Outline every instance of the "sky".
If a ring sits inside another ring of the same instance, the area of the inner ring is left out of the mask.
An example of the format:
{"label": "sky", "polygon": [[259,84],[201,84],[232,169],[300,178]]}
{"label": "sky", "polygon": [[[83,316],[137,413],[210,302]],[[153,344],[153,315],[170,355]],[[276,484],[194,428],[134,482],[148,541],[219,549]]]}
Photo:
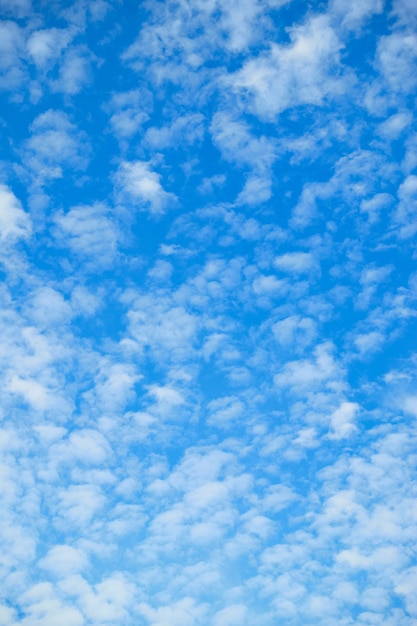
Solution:
{"label": "sky", "polygon": [[417,624],[417,308],[417,133],[415,110],[417,91],[417,3],[413,0],[0,0],[0,581],[0,626],[411,626]]}

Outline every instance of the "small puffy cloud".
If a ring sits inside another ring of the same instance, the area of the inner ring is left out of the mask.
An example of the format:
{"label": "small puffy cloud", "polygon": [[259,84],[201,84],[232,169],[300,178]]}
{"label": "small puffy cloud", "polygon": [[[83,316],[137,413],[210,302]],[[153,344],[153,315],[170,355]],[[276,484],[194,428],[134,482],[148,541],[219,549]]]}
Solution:
{"label": "small puffy cloud", "polygon": [[145,604],[140,604],[138,608],[141,615],[146,619],[149,626],[184,626],[199,626],[204,624],[206,620],[207,606],[198,604],[192,597],[186,597],[169,605],[161,606],[155,609]]}
{"label": "small puffy cloud", "polygon": [[32,407],[36,410],[44,410],[51,404],[51,400],[48,389],[44,385],[37,381],[32,379],[25,379],[13,375],[8,386],[8,390],[13,393],[19,395]]}
{"label": "small puffy cloud", "polygon": [[381,37],[378,44],[377,53],[377,60],[382,76],[394,92],[403,92],[408,93],[414,89],[417,83],[417,75],[415,69],[417,54],[417,34],[410,32],[399,31],[387,36]]}
{"label": "small puffy cloud", "polygon": [[67,454],[71,457],[81,461],[86,464],[101,464],[106,460],[110,452],[109,444],[103,435],[99,432],[92,429],[82,429],[71,433],[68,441]]}
{"label": "small puffy cloud", "polygon": [[80,595],[80,603],[85,614],[92,623],[114,623],[119,624],[125,622],[128,615],[127,610],[134,596],[135,590],[134,585],[127,580],[124,575],[116,572],[114,574],[98,583],[94,586],[94,590],[85,586],[82,589]]}
{"label": "small puffy cloud", "polygon": [[383,0],[333,0],[330,5],[331,15],[340,20],[343,27],[358,31],[366,21],[376,14],[380,14],[383,10],[384,6]]}
{"label": "small puffy cloud", "polygon": [[330,429],[329,438],[336,440],[347,438],[357,430],[357,428],[354,422],[359,406],[357,403],[349,402],[343,402],[337,410],[331,415],[330,422]]}
{"label": "small puffy cloud", "polygon": [[149,388],[150,395],[154,397],[159,405],[170,407],[180,405],[184,403],[184,399],[180,392],[175,389],[171,387],[158,385],[151,385]]}
{"label": "small puffy cloud", "polygon": [[337,76],[339,55],[341,45],[326,15],[319,15],[311,18],[306,24],[293,28],[290,32],[292,43],[287,46],[272,45],[268,53],[246,62],[242,69],[233,75],[232,80],[233,87],[238,91],[249,92],[253,98],[253,108],[259,116],[267,118],[273,117],[288,108],[303,104],[321,105],[325,98],[341,91],[342,83]]}
{"label": "small puffy cloud", "polygon": [[213,624],[215,626],[243,626],[246,622],[245,618],[247,611],[246,607],[241,604],[233,604],[223,609],[215,614]]}
{"label": "small puffy cloud", "polygon": [[15,610],[3,604],[0,604],[0,626],[9,626],[17,621],[16,620]]}
{"label": "small puffy cloud", "polygon": [[289,252],[275,258],[274,263],[275,267],[281,271],[296,274],[301,274],[310,272],[310,271],[318,268],[317,261],[311,253],[301,252]]}
{"label": "small puffy cloud", "polygon": [[171,125],[159,127],[150,127],[145,134],[144,140],[147,145],[157,150],[161,150],[172,147],[190,145],[201,141],[204,135],[204,118],[202,114],[195,113],[176,118]]}
{"label": "small puffy cloud", "polygon": [[116,192],[122,201],[127,199],[130,204],[137,205],[140,209],[147,210],[154,215],[159,215],[165,212],[166,208],[170,205],[176,204],[176,198],[174,194],[166,192],[160,183],[161,175],[151,169],[150,163],[142,161],[129,162],[125,161],[121,165],[115,176],[116,188]]}
{"label": "small puffy cloud", "polygon": [[378,134],[390,140],[394,140],[398,138],[405,129],[411,125],[413,118],[412,114],[409,112],[398,112],[400,113],[393,114],[382,123],[379,126],[377,130]]}
{"label": "small puffy cloud", "polygon": [[29,15],[32,11],[32,0],[0,0],[0,8],[3,15],[9,15],[20,19],[25,17]]}
{"label": "small puffy cloud", "polygon": [[143,89],[139,90],[133,90],[126,92],[120,92],[114,95],[105,109],[111,112],[110,123],[113,131],[119,139],[126,139],[135,135],[142,129],[143,125],[149,118],[148,112],[152,107],[152,98],[151,94]]}
{"label": "small puffy cloud", "polygon": [[82,46],[76,46],[68,49],[61,64],[58,79],[51,82],[51,87],[53,91],[63,93],[67,95],[74,95],[79,93],[90,80],[91,72],[91,54],[87,48]]}
{"label": "small puffy cloud", "polygon": [[314,359],[302,359],[295,361],[290,361],[285,364],[282,371],[274,376],[274,383],[279,387],[290,387],[300,392],[307,390],[312,389],[338,378],[339,374],[337,366],[332,356],[333,348],[332,344],[326,343],[316,347],[314,351]]}
{"label": "small puffy cloud", "polygon": [[102,21],[106,16],[108,12],[113,8],[106,0],[93,0],[89,2],[88,8],[91,18],[94,22],[98,21]]}
{"label": "small puffy cloud", "polygon": [[78,528],[83,527],[90,523],[93,518],[105,505],[105,498],[98,485],[88,484],[83,484],[79,485],[72,485],[65,489],[61,489],[58,494],[59,501],[58,512],[65,522]]}
{"label": "small puffy cloud", "polygon": [[96,266],[108,266],[112,264],[117,250],[117,245],[121,236],[118,224],[105,205],[98,203],[91,206],[75,206],[66,213],[59,212],[54,219],[57,226],[56,233],[59,243],[68,247],[78,256],[82,259],[88,259]]}
{"label": "small puffy cloud", "polygon": [[317,336],[317,325],[313,318],[306,317],[302,317],[295,315],[291,315],[275,323],[272,328],[273,333],[278,342],[283,346],[288,346],[292,348],[303,347],[311,344]]}
{"label": "small puffy cloud", "polygon": [[21,600],[26,616],[23,620],[23,623],[28,626],[41,624],[44,626],[53,626],[58,622],[62,626],[83,626],[85,622],[83,615],[80,611],[70,604],[63,603],[54,589],[52,584],[48,582],[40,582],[32,586],[21,596]]}
{"label": "small puffy cloud", "polygon": [[275,159],[275,149],[274,144],[271,140],[264,136],[257,136],[253,135],[249,126],[244,122],[234,118],[227,112],[219,112],[214,115],[210,128],[210,131],[215,145],[219,147],[223,157],[228,161],[239,165],[252,167],[257,172],[267,172]]}
{"label": "small puffy cloud", "polygon": [[417,418],[417,395],[410,395],[405,397],[402,404],[403,404],[403,408],[405,412],[412,415]]}
{"label": "small puffy cloud", "polygon": [[30,235],[31,229],[31,223],[29,215],[23,209],[20,202],[9,188],[5,184],[0,184],[0,240],[3,244],[8,241],[15,241],[21,238],[26,238]]}
{"label": "small puffy cloud", "polygon": [[14,21],[4,20],[0,22],[0,90],[12,90],[19,87],[24,77],[21,61],[21,57],[23,53],[23,32]]}
{"label": "small puffy cloud", "polygon": [[384,334],[376,330],[363,333],[359,333],[355,336],[354,340],[354,344],[358,351],[361,355],[366,356],[373,352],[381,350],[382,347],[385,342],[386,338]]}
{"label": "small puffy cloud", "polygon": [[58,290],[48,286],[42,286],[31,294],[31,298],[27,300],[26,310],[31,319],[41,326],[45,325],[62,325],[69,322],[72,316],[72,310],[70,304]]}
{"label": "small puffy cloud", "polygon": [[85,397],[95,404],[98,400],[101,406],[106,410],[110,412],[120,410],[132,398],[134,385],[141,378],[130,364],[105,362],[101,367],[100,371],[96,378],[96,384],[92,392],[88,392]]}
{"label": "small puffy cloud", "polygon": [[227,396],[210,401],[208,405],[209,412],[208,415],[208,423],[221,428],[229,428],[241,419],[244,419],[244,414],[245,408],[243,403],[239,398],[232,396]]}
{"label": "small puffy cloud", "polygon": [[50,549],[45,557],[39,561],[39,565],[44,569],[59,577],[63,577],[67,575],[77,573],[84,570],[89,564],[88,558],[83,550],[67,545],[57,545]]}
{"label": "small puffy cloud", "polygon": [[165,359],[174,360],[178,363],[189,360],[193,353],[193,348],[201,321],[197,315],[189,313],[184,307],[176,305],[169,297],[148,294],[139,296],[131,307],[128,313],[129,325],[129,331],[138,349],[142,350],[149,347],[153,355],[159,359]]}
{"label": "small puffy cloud", "polygon": [[360,207],[362,212],[367,213],[368,217],[370,223],[374,223],[378,222],[382,213],[388,209],[394,200],[393,196],[387,193],[378,193],[371,197],[372,198],[362,200]]}
{"label": "small puffy cloud", "polygon": [[398,234],[401,239],[407,239],[413,236],[417,231],[416,209],[417,195],[417,176],[413,175],[410,175],[403,181],[398,190],[399,203],[395,215],[395,222],[400,226]]}
{"label": "small puffy cloud", "polygon": [[50,109],[36,117],[30,128],[32,134],[25,144],[24,163],[31,171],[33,176],[38,184],[49,179],[61,178],[63,174],[63,167],[69,166],[75,169],[84,169],[88,163],[87,156],[88,150],[84,135],[77,130],[74,124],[72,124],[67,114],[59,110]]}
{"label": "small puffy cloud", "polygon": [[61,53],[69,44],[74,35],[69,29],[50,28],[35,31],[31,34],[26,43],[26,47],[29,54],[35,64],[42,68],[49,64],[50,60],[55,64],[59,58]]}
{"label": "small puffy cloud", "polygon": [[239,194],[237,198],[237,204],[240,204],[252,206],[266,202],[269,200],[272,194],[272,181],[270,175],[256,174],[252,174],[246,181],[243,189]]}

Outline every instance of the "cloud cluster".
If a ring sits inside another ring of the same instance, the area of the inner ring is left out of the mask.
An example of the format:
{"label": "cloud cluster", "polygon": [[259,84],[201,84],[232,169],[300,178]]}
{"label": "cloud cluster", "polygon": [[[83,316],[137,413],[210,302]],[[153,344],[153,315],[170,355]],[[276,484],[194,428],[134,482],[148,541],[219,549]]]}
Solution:
{"label": "cloud cluster", "polygon": [[105,0],[44,3],[33,0],[0,0],[0,90],[4,99],[0,123],[4,135],[0,192],[0,382],[2,393],[0,412],[0,625],[8,626],[131,626],[193,626],[358,625],[411,626],[417,619],[415,532],[416,522],[416,239],[417,149],[415,118],[417,12],[410,0],[312,3],[281,0],[195,0],[137,3],[135,7]]}

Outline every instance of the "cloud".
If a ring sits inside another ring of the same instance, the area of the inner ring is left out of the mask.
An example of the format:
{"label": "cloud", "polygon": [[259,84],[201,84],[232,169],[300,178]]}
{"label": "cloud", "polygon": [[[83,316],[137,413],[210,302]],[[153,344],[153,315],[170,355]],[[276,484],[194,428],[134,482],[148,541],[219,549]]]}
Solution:
{"label": "cloud", "polygon": [[382,136],[392,140],[393,139],[397,139],[404,130],[406,128],[411,124],[412,120],[412,116],[410,112],[400,112],[392,115],[380,125],[378,131]]}
{"label": "cloud", "polygon": [[204,117],[200,114],[191,114],[176,118],[171,125],[167,125],[160,128],[154,127],[150,127],[146,132],[144,138],[145,143],[154,149],[159,150],[169,147],[174,148],[178,146],[191,145],[197,142],[201,142],[204,135]]}
{"label": "cloud", "polygon": [[14,194],[7,186],[2,184],[0,187],[0,238],[4,245],[8,240],[12,242],[22,238],[24,239],[29,237],[31,233],[31,221],[29,216],[23,209],[21,204]]}
{"label": "cloud", "polygon": [[116,191],[122,201],[126,200],[132,205],[148,211],[155,216],[163,214],[167,208],[176,204],[177,200],[174,194],[165,191],[160,183],[161,175],[152,170],[149,163],[141,161],[136,161],[132,162],[123,162],[115,175]]}
{"label": "cloud", "polygon": [[5,91],[12,90],[19,88],[24,79],[24,73],[21,61],[23,54],[23,34],[20,28],[15,22],[5,20],[0,23],[0,89]]}
{"label": "cloud", "polygon": [[300,391],[317,388],[318,385],[325,385],[331,383],[334,378],[338,379],[339,373],[337,367],[332,355],[333,349],[331,343],[325,343],[317,346],[314,350],[314,358],[287,362],[282,371],[274,376],[274,382],[279,387],[283,387],[288,386]]}
{"label": "cloud", "polygon": [[235,73],[231,79],[233,87],[239,94],[246,90],[253,99],[253,111],[262,118],[271,119],[286,109],[305,104],[321,105],[325,99],[341,92],[343,84],[338,76],[338,62],[341,45],[327,18],[321,14],[310,19],[302,26],[293,28],[290,33],[292,43],[287,46],[272,44],[269,52],[256,59],[247,61],[241,70]]}
{"label": "cloud", "polygon": [[253,136],[247,124],[241,121],[235,119],[229,114],[225,112],[219,112],[214,115],[210,130],[212,134],[215,144],[219,146],[223,156],[227,160],[243,166],[249,166],[261,170],[266,170],[273,163],[275,150],[273,142],[264,136],[258,137]]}
{"label": "cloud", "polygon": [[19,18],[23,18],[30,15],[32,7],[31,4],[31,0],[0,0],[0,7],[6,15],[15,17]]}
{"label": "cloud", "polygon": [[417,176],[410,175],[400,184],[398,191],[398,196],[400,200],[395,215],[395,222],[400,226],[398,234],[401,239],[406,239],[413,236],[417,231],[417,227],[414,218],[414,214],[415,210],[414,206],[417,193]]}
{"label": "cloud", "polygon": [[235,604],[223,609],[216,614],[214,618],[214,622],[215,626],[230,626],[241,625],[245,623],[245,616],[247,611],[244,605]]}
{"label": "cloud", "polygon": [[339,18],[343,27],[357,31],[363,26],[366,21],[370,19],[376,14],[382,13],[384,6],[383,0],[367,0],[363,2],[356,0],[353,2],[348,2],[345,0],[334,0],[331,4],[331,13]]}
{"label": "cloud", "polygon": [[114,133],[119,137],[123,139],[133,136],[141,131],[144,124],[150,118],[148,113],[152,108],[152,95],[148,90],[142,89],[140,90],[133,90],[126,92],[120,92],[113,95],[109,103],[104,107],[112,112],[110,119],[110,123]]}
{"label": "cloud", "polygon": [[85,569],[88,565],[88,560],[85,554],[82,550],[66,545],[57,545],[49,550],[46,556],[39,562],[39,566],[59,577],[63,577],[69,574],[76,573]]}
{"label": "cloud", "polygon": [[378,44],[377,55],[377,60],[382,76],[394,92],[410,92],[417,83],[414,70],[417,53],[416,48],[417,37],[413,34],[398,32],[381,38]]}
{"label": "cloud", "polygon": [[330,419],[330,429],[329,438],[339,440],[348,437],[357,430],[354,420],[359,407],[358,403],[347,402],[343,402],[337,410],[332,415]]}
{"label": "cloud", "polygon": [[317,269],[317,262],[311,253],[301,252],[290,252],[275,258],[274,263],[275,267],[280,271],[297,274],[309,273],[312,270]]}
{"label": "cloud", "polygon": [[102,204],[98,203],[92,206],[79,206],[73,207],[65,214],[59,212],[54,219],[57,226],[56,232],[59,244],[68,248],[82,260],[88,259],[96,267],[110,267],[114,261],[121,236],[119,225],[112,215],[108,207]]}
{"label": "cloud", "polygon": [[58,110],[49,109],[35,118],[30,127],[31,134],[25,143],[23,154],[24,165],[30,170],[35,185],[43,185],[46,181],[62,178],[66,167],[82,170],[88,165],[88,147],[85,136],[78,131],[65,112]]}
{"label": "cloud", "polygon": [[48,65],[57,63],[62,51],[67,48],[75,34],[68,29],[51,28],[34,31],[27,40],[26,45],[27,50],[34,63],[40,68],[44,68]]}
{"label": "cloud", "polygon": [[87,47],[79,46],[73,46],[66,52],[62,63],[60,67],[58,79],[51,82],[51,87],[53,91],[57,91],[69,95],[77,95],[91,79],[91,67],[92,56]]}

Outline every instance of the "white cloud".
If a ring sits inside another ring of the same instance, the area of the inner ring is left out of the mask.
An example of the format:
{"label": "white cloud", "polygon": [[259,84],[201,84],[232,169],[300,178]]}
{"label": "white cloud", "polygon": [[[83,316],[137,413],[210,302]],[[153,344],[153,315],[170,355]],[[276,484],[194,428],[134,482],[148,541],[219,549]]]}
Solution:
{"label": "white cloud", "polygon": [[147,145],[157,150],[161,150],[169,147],[173,147],[191,145],[202,140],[204,135],[204,117],[199,113],[182,116],[175,119],[172,124],[160,127],[149,127],[145,134],[144,139]]}
{"label": "white cloud", "polygon": [[24,79],[24,75],[21,60],[23,53],[23,34],[20,28],[15,22],[5,20],[0,23],[0,90],[13,90],[19,87]]}
{"label": "white cloud", "polygon": [[74,35],[69,29],[63,29],[51,28],[36,31],[31,34],[26,43],[27,49],[35,64],[43,69],[51,61],[55,64],[59,58],[61,53],[69,44]]}
{"label": "white cloud", "polygon": [[269,200],[272,194],[271,185],[272,187],[272,182],[270,176],[266,175],[256,175],[256,174],[249,177],[246,181],[243,189],[239,194],[237,198],[237,203],[240,204],[254,205],[261,204]]}
{"label": "white cloud", "polygon": [[78,256],[82,259],[89,259],[93,265],[106,267],[113,263],[117,250],[117,246],[121,236],[119,226],[108,208],[104,205],[98,203],[91,206],[74,206],[65,214],[61,212],[57,213],[55,220],[58,227],[56,231],[61,245],[67,246]]}
{"label": "white cloud", "polygon": [[237,91],[247,90],[253,97],[253,106],[256,113],[265,118],[271,118],[288,108],[304,104],[321,105],[324,99],[341,92],[343,83],[338,78],[338,62],[341,45],[326,16],[321,15],[310,18],[305,25],[293,28],[290,33],[292,43],[288,46],[272,45],[269,53],[254,60],[247,61],[242,69],[233,75],[232,84]]}
{"label": "white cloud", "polygon": [[131,204],[136,205],[141,209],[145,209],[154,215],[159,215],[165,212],[166,209],[176,204],[176,198],[174,194],[166,192],[160,183],[161,175],[153,171],[149,163],[143,161],[125,162],[121,164],[115,177],[116,185],[116,190],[122,201],[125,199]]}
{"label": "white cloud", "polygon": [[31,221],[29,216],[23,209],[21,204],[14,194],[7,186],[0,184],[0,239],[4,244],[7,240],[14,241],[20,238],[27,238],[31,232]]}
{"label": "white cloud", "polygon": [[34,291],[26,305],[26,309],[32,320],[40,326],[45,324],[50,325],[63,325],[69,322],[72,316],[72,311],[69,303],[59,291],[48,286],[44,286]]}
{"label": "white cloud", "polygon": [[278,342],[283,346],[287,346],[295,350],[298,347],[304,347],[311,344],[317,336],[317,326],[313,318],[292,315],[294,316],[289,316],[275,323],[272,328],[273,333]]}
{"label": "white cloud", "polygon": [[243,626],[246,622],[245,618],[247,611],[246,606],[239,604],[235,604],[227,607],[215,614],[213,624],[216,626]]}
{"label": "white cloud", "polygon": [[318,265],[316,260],[311,253],[301,252],[289,252],[275,258],[274,264],[277,269],[282,271],[297,274],[308,273],[313,270],[318,270]]}
{"label": "white cloud", "polygon": [[413,175],[409,175],[399,187],[398,194],[400,201],[397,208],[395,216],[395,222],[400,226],[398,234],[401,239],[407,239],[413,236],[417,231],[417,223],[415,218],[417,191],[417,176]]}
{"label": "white cloud", "polygon": [[111,126],[115,134],[122,139],[131,137],[140,132],[144,124],[149,118],[148,112],[152,107],[152,97],[151,93],[144,89],[139,90],[133,90],[126,92],[119,92],[114,95],[109,103],[105,108],[112,112],[110,119]]}
{"label": "white cloud", "polygon": [[63,168],[67,166],[77,169],[84,169],[88,162],[88,148],[84,134],[77,131],[75,125],[71,123],[67,114],[62,111],[50,109],[36,117],[30,128],[31,135],[25,144],[24,163],[31,171],[35,184],[40,185],[49,179],[61,178],[63,174]]}
{"label": "white cloud", "polygon": [[51,82],[51,87],[53,91],[57,91],[69,95],[74,95],[79,93],[91,79],[91,55],[87,47],[74,46],[68,49],[61,64],[58,79]]}
{"label": "white cloud", "polygon": [[244,122],[234,118],[228,112],[219,112],[214,115],[210,129],[214,142],[220,149],[224,158],[229,161],[244,166],[249,166],[258,171],[267,171],[273,162],[275,157],[275,152],[274,143],[265,136],[254,136],[251,132],[250,127]]}
{"label": "white cloud", "polygon": [[24,379],[14,376],[10,380],[8,388],[11,392],[22,396],[26,402],[36,410],[43,410],[50,406],[52,399],[47,388],[36,380]]}
{"label": "white cloud", "polygon": [[417,396],[415,396],[411,395],[406,397],[403,402],[403,406],[405,411],[410,414],[416,417],[417,417]]}
{"label": "white cloud", "polygon": [[150,626],[165,626],[168,624],[171,626],[202,626],[205,622],[207,607],[204,605],[200,605],[192,598],[186,597],[171,604],[154,609],[144,603],[139,605],[139,613],[146,619]]}
{"label": "white cloud", "polygon": [[86,398],[95,405],[97,401],[106,411],[113,412],[117,411],[124,407],[131,398],[134,397],[133,389],[135,384],[141,377],[132,365],[123,363],[113,363],[110,361],[105,361],[100,365],[100,370],[96,377],[95,386],[92,391],[85,394]]}
{"label": "white cloud", "polygon": [[223,397],[210,401],[208,405],[208,422],[213,425],[222,428],[229,428],[234,424],[244,419],[245,406],[239,398],[231,396],[232,397]]}
{"label": "white cloud", "polygon": [[390,87],[395,92],[410,92],[417,83],[417,79],[415,71],[415,65],[417,54],[417,36],[413,33],[408,33],[398,32],[387,36],[382,37],[378,43],[377,56],[378,63],[383,77]]}
{"label": "white cloud", "polygon": [[355,417],[359,407],[358,403],[348,402],[343,402],[337,410],[330,416],[330,429],[329,438],[339,440],[348,437],[356,431],[358,430],[356,425],[354,423]]}
{"label": "white cloud", "polygon": [[274,376],[274,382],[279,387],[289,386],[299,391],[317,388],[318,385],[326,385],[339,376],[337,365],[332,356],[333,346],[329,343],[317,345],[314,351],[314,359],[301,359],[297,361],[290,361],[285,364],[282,371]]}
{"label": "white cloud", "polygon": [[412,122],[412,114],[409,112],[400,112],[390,116],[389,118],[379,125],[378,129],[378,133],[384,137],[393,140],[397,139],[401,134]]}
{"label": "white cloud", "polygon": [[350,2],[346,0],[334,0],[331,4],[331,13],[341,20],[342,26],[357,31],[361,28],[366,20],[369,20],[373,15],[382,13],[384,6],[384,0],[354,0]]}
{"label": "white cloud", "polygon": [[63,577],[67,575],[79,572],[85,569],[89,563],[86,554],[81,550],[68,545],[56,545],[48,551],[47,555],[39,562],[40,567],[59,577]]}
{"label": "white cloud", "polygon": [[94,516],[105,506],[105,496],[97,485],[89,484],[83,484],[79,485],[72,485],[65,489],[61,489],[57,494],[59,499],[58,512],[62,519],[61,523],[68,524],[73,528],[84,528],[93,521]]}
{"label": "white cloud", "polygon": [[10,15],[19,18],[23,18],[31,14],[32,8],[32,4],[31,0],[0,0],[0,7],[5,15]]}
{"label": "white cloud", "polygon": [[85,464],[90,465],[99,465],[106,461],[110,453],[109,444],[103,435],[97,431],[90,429],[84,429],[77,431],[73,431],[70,436],[68,442],[67,453],[74,458],[79,460]]}

